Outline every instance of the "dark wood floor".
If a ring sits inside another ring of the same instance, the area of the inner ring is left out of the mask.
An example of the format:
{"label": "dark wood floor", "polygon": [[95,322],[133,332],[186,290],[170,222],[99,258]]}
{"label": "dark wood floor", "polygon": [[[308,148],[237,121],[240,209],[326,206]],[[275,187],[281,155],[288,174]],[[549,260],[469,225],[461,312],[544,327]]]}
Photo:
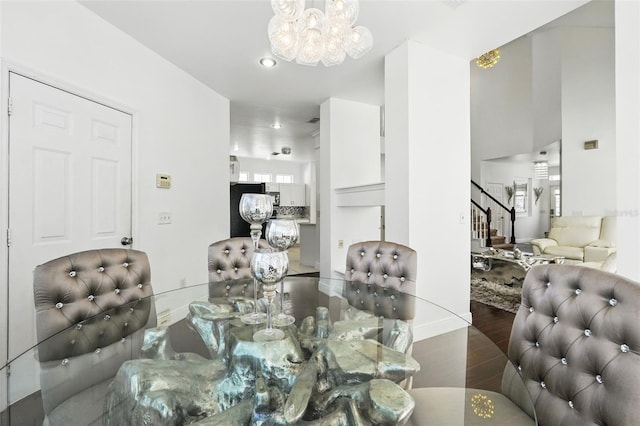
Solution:
{"label": "dark wood floor", "polygon": [[[502,373],[507,362],[506,355],[510,333],[515,314],[472,301],[471,306],[474,328],[462,329],[432,338],[416,342],[413,347],[412,356],[421,364],[421,372],[413,378],[413,386],[417,388],[421,387],[442,386],[465,386],[469,388],[483,389],[499,392],[501,387]],[[466,350],[466,372],[460,370],[460,364],[465,362],[464,358],[460,360],[461,352]]]}

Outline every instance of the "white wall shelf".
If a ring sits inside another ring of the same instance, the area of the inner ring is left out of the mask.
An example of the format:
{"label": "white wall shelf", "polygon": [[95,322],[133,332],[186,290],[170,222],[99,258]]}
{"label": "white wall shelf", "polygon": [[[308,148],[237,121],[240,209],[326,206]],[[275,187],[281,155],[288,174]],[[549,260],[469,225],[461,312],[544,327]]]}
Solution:
{"label": "white wall shelf", "polygon": [[385,182],[377,183],[340,188],[335,188],[336,198],[336,205],[339,207],[354,207],[377,206],[383,206],[385,203]]}

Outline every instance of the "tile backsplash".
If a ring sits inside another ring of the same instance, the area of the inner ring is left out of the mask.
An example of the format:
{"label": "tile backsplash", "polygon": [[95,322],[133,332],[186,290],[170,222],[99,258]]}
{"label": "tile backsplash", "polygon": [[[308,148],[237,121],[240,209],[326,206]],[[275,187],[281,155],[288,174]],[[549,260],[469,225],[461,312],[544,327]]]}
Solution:
{"label": "tile backsplash", "polygon": [[308,207],[300,206],[277,206],[273,208],[275,209],[277,215],[286,215],[290,216],[301,217],[308,216]]}

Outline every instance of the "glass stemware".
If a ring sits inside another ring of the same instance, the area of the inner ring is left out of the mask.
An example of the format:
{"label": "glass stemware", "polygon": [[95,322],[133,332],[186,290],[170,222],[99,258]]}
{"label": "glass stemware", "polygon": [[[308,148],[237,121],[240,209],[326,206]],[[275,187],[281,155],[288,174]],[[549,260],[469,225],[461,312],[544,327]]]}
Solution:
{"label": "glass stemware", "polygon": [[[299,230],[297,222],[293,220],[275,219],[268,221],[265,234],[267,241],[270,246],[287,252],[287,249],[293,246],[297,242],[299,235]],[[281,308],[279,313],[272,320],[274,326],[282,327],[290,325],[295,322],[295,318],[289,315],[284,312],[284,279],[280,287],[280,302]]]}
{"label": "glass stemware", "polygon": [[[262,232],[262,224],[268,220],[271,216],[273,211],[273,207],[271,197],[266,194],[247,193],[242,194],[239,206],[239,212],[242,218],[250,224],[250,233],[254,246],[254,251],[258,249],[260,237]],[[256,324],[263,323],[266,319],[266,314],[257,311],[257,292],[258,282],[254,277],[254,311],[244,315],[240,319],[247,324]]]}
{"label": "glass stemware", "polygon": [[288,271],[288,255],[286,251],[280,250],[273,248],[263,248],[255,250],[251,260],[251,273],[254,278],[262,284],[263,292],[267,302],[266,325],[264,329],[258,331],[253,335],[254,341],[262,342],[280,340],[284,337],[284,331],[272,327],[272,307],[276,292],[277,284],[283,280]]}

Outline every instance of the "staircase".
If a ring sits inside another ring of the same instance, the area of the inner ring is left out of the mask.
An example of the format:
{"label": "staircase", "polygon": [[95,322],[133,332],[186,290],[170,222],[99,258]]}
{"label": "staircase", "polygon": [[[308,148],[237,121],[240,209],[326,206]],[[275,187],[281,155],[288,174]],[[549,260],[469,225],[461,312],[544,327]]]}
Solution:
{"label": "staircase", "polygon": [[497,235],[497,229],[491,229],[490,232],[491,247],[496,249],[513,250],[514,244],[506,242],[506,237],[504,236]]}
{"label": "staircase", "polygon": [[[472,251],[480,249],[484,247],[492,247],[498,249],[512,250],[515,245],[515,208],[509,209],[485,191],[475,182],[471,181],[472,187],[478,190],[480,199],[476,201],[472,195],[471,202],[471,231]],[[491,227],[492,223],[492,213],[491,208],[481,207],[487,203],[481,197],[487,197],[494,201],[498,206],[508,212],[511,220],[511,236],[508,242],[506,237],[498,234],[498,230]]]}

